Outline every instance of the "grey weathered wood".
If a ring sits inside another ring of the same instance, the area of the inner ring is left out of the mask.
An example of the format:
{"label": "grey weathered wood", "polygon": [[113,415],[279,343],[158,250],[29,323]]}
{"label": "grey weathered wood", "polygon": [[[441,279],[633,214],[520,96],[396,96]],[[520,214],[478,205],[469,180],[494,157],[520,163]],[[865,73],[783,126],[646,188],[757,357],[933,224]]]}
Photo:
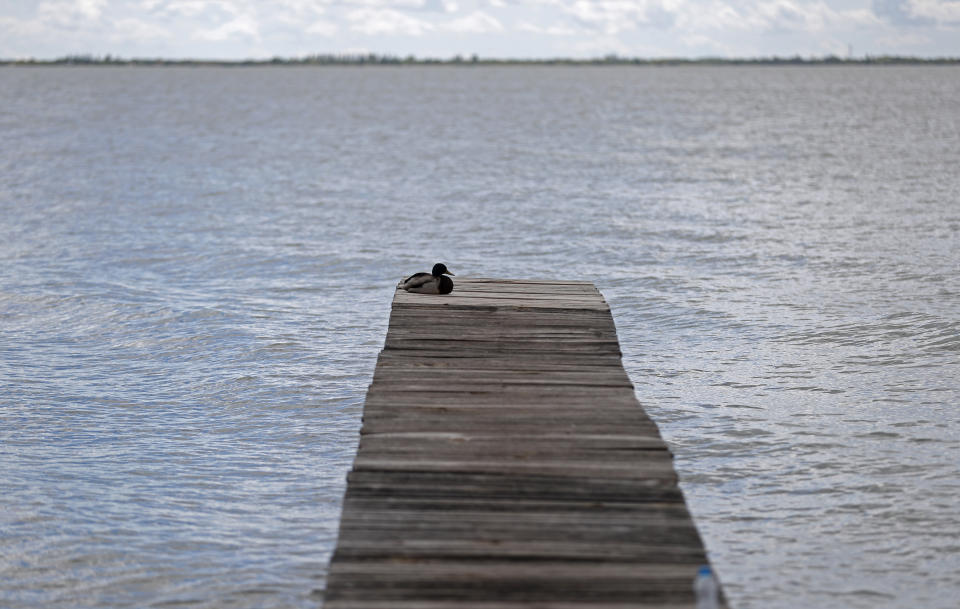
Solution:
{"label": "grey weathered wood", "polygon": [[708,559],[678,486],[670,451],[634,396],[633,387],[621,364],[619,343],[608,305],[591,283],[582,281],[455,278],[454,293],[443,297],[396,292],[387,334],[367,396],[358,452],[348,481],[337,548],[331,562],[325,604],[328,609],[618,609],[638,606],[677,609],[693,605],[692,582],[697,568]]}

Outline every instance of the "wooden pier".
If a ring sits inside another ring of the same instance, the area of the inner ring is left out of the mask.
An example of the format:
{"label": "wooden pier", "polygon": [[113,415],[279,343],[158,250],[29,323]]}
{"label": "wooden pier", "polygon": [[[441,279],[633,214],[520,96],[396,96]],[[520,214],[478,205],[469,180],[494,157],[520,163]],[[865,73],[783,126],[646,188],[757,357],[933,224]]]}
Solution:
{"label": "wooden pier", "polygon": [[589,282],[457,279],[454,293],[443,297],[396,292],[385,343],[366,400],[360,442],[345,496],[337,548],[331,561],[325,596],[325,609],[604,609],[693,607],[693,577],[708,558],[678,486],[671,453],[634,396],[633,387],[622,366],[619,344],[609,307],[595,287]]}

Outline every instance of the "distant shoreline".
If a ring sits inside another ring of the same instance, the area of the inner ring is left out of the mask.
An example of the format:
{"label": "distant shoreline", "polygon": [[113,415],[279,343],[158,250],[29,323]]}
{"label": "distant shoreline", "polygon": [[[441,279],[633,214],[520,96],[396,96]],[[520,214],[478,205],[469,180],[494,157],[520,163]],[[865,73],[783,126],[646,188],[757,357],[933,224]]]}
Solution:
{"label": "distant shoreline", "polygon": [[613,55],[590,59],[553,58],[549,59],[498,59],[456,56],[444,59],[434,58],[401,57],[388,55],[347,55],[319,54],[296,58],[275,57],[270,59],[223,60],[147,58],[123,58],[110,56],[72,55],[50,60],[36,59],[0,59],[0,66],[127,66],[240,67],[273,66],[403,66],[407,65],[480,66],[550,66],[554,65],[585,66],[633,65],[642,66],[677,66],[770,65],[774,66],[865,65],[960,65],[960,57],[927,58],[904,56],[869,56],[857,58],[843,58],[836,56],[814,57],[706,58],[632,58]]}

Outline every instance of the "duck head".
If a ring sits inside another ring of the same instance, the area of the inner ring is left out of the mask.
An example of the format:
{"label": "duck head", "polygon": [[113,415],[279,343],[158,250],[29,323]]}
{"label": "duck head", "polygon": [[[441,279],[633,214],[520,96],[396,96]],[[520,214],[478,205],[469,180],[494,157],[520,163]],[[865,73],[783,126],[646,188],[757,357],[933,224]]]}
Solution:
{"label": "duck head", "polygon": [[439,277],[444,274],[455,276],[455,274],[447,269],[444,263],[438,263],[433,266],[431,274],[435,277]]}

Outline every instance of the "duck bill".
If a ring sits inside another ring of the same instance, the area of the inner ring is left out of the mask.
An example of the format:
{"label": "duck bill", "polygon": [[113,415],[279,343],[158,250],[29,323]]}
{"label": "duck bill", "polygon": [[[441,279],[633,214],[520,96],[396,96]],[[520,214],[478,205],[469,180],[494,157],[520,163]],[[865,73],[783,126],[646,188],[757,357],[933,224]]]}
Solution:
{"label": "duck bill", "polygon": [[452,272],[448,270],[443,273],[451,276],[455,276],[456,275]]}

